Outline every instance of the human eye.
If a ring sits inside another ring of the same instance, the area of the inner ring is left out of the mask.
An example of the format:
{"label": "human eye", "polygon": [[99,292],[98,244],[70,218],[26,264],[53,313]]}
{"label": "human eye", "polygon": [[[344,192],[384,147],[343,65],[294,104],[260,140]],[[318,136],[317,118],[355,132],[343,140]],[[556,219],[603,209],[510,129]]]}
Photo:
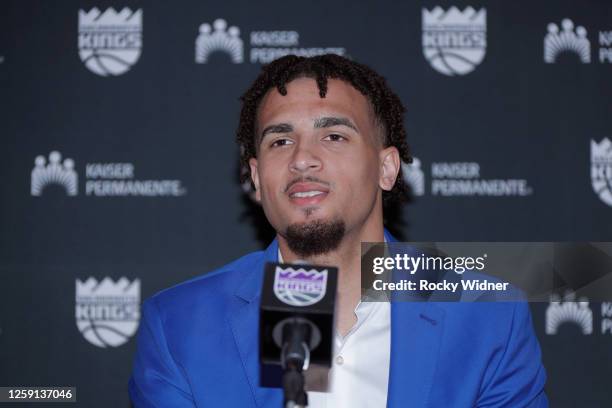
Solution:
{"label": "human eye", "polygon": [[277,139],[270,143],[270,147],[274,148],[275,147],[279,147],[291,144],[293,143],[290,139],[282,138],[278,139]]}
{"label": "human eye", "polygon": [[348,140],[346,137],[336,133],[333,133],[328,135],[323,139],[326,140],[327,140],[335,142],[345,141]]}

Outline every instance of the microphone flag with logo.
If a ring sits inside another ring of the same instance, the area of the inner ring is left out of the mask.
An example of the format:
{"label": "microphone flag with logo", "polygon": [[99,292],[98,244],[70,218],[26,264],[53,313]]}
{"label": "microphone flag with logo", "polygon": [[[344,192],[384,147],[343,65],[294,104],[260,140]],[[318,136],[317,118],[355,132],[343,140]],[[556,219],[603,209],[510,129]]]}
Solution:
{"label": "microphone flag with logo", "polygon": [[299,370],[307,370],[315,366],[319,369],[329,369],[331,363],[334,327],[334,316],[338,269],[335,267],[304,264],[268,263],[265,266],[260,308],[259,338],[260,352],[260,385],[264,387],[282,387],[282,376],[293,357],[304,360]]}

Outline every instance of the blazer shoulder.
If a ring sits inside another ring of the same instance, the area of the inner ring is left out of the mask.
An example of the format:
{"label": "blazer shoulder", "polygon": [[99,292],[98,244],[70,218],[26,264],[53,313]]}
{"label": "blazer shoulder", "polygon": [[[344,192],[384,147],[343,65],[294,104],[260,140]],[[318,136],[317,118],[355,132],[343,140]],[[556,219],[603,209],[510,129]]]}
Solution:
{"label": "blazer shoulder", "polygon": [[171,310],[175,308],[185,310],[202,303],[208,303],[225,302],[229,296],[234,294],[238,285],[243,281],[247,274],[255,272],[255,265],[261,262],[263,255],[263,251],[253,252],[211,271],[166,289],[159,291],[148,299],[145,303],[155,303],[159,309],[166,310]]}

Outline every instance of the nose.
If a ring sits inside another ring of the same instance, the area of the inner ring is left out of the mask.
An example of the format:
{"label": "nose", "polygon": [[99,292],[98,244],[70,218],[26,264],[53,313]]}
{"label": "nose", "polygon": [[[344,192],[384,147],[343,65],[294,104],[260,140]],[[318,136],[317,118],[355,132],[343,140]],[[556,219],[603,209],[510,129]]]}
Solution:
{"label": "nose", "polygon": [[322,163],[313,146],[311,146],[307,143],[300,141],[295,148],[290,163],[290,171],[296,173],[303,173],[311,171],[317,171],[321,169]]}

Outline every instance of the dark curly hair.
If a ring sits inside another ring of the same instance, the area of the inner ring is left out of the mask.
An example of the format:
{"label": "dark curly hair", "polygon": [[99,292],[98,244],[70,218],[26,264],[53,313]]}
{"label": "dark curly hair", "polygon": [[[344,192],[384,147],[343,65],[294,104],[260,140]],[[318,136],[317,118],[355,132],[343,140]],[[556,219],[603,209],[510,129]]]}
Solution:
{"label": "dark curly hair", "polygon": [[[316,80],[321,98],[324,98],[327,92],[327,79],[340,79],[350,84],[368,99],[373,109],[376,121],[383,131],[385,147],[394,146],[398,149],[401,160],[406,163],[412,162],[403,121],[405,109],[400,99],[388,86],[384,78],[365,65],[350,60],[344,57],[332,54],[310,57],[301,57],[290,55],[278,59],[263,67],[262,71],[256,80],[241,98],[242,106],[237,134],[237,140],[241,154],[240,163],[241,171],[240,182],[244,184],[250,179],[249,159],[257,156],[256,135],[257,110],[262,98],[274,86],[282,96],[287,94],[286,84],[297,78],[308,77]],[[400,171],[395,184],[391,191],[383,191],[383,203],[398,202],[407,197],[407,187]]]}

